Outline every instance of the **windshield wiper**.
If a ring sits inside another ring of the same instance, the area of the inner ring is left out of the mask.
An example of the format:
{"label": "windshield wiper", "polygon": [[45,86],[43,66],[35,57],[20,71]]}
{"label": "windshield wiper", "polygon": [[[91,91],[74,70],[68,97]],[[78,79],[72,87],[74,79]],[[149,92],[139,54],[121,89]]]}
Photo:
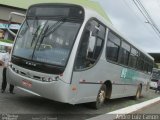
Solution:
{"label": "windshield wiper", "polygon": [[56,29],[60,27],[64,22],[66,19],[67,18],[61,18],[61,19],[51,26],[49,27],[48,25],[44,31],[39,44],[38,48],[39,50],[40,46],[42,43],[45,37],[49,36],[52,32],[53,34],[55,30],[56,32]]}
{"label": "windshield wiper", "polygon": [[40,29],[40,25],[39,25],[36,30],[34,34],[32,35],[34,35],[32,40],[31,43],[31,47],[34,41],[35,41],[37,37],[38,31]]}
{"label": "windshield wiper", "polygon": [[46,37],[49,35],[62,25],[66,19],[67,18],[61,18],[61,19],[54,24],[55,25],[50,26],[50,27],[46,33],[45,36]]}
{"label": "windshield wiper", "polygon": [[[33,58],[34,54],[35,53],[36,47],[37,46],[38,40],[40,37],[42,33],[44,31],[44,29],[48,22],[48,20],[45,22],[45,24],[42,29],[41,32],[38,37],[33,50],[32,58]],[[41,24],[40,27],[41,27]],[[35,32],[38,33],[38,32]],[[39,28],[40,29],[40,28]],[[38,31],[38,30],[37,31]]]}

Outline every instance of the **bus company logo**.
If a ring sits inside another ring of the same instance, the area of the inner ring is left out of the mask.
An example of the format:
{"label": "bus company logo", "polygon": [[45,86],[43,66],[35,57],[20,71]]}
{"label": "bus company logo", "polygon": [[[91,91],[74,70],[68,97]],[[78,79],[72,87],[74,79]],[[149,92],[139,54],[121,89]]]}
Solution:
{"label": "bus company logo", "polygon": [[36,64],[32,62],[28,62],[27,60],[26,65],[33,66],[34,66],[35,68]]}

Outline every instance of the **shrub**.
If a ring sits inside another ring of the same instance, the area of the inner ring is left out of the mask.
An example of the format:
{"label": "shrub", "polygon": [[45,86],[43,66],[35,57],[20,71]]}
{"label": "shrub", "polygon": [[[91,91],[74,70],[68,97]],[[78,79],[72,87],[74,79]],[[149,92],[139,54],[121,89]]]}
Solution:
{"label": "shrub", "polygon": [[5,39],[0,39],[0,42],[13,43],[14,41],[13,40]]}

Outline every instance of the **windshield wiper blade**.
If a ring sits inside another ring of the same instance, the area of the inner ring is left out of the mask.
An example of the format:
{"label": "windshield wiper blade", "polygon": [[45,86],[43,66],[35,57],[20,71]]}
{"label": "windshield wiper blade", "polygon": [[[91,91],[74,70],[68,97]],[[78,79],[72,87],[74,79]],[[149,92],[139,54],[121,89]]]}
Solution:
{"label": "windshield wiper blade", "polygon": [[[38,25],[37,17],[36,16],[33,22],[34,25],[36,21],[37,26],[38,26],[34,34],[33,32],[32,35],[34,35],[31,42],[31,47],[34,41],[35,41],[38,36],[38,32],[41,27],[41,25]],[[48,22],[48,21],[47,20],[47,22]]]}
{"label": "windshield wiper blade", "polygon": [[49,28],[49,24],[45,29],[43,33],[44,33],[41,38],[38,48],[39,49],[41,44],[42,44],[43,41],[45,37],[45,32],[47,32]]}
{"label": "windshield wiper blade", "polygon": [[32,40],[31,43],[31,47],[33,43],[37,37],[38,31],[40,29],[40,25],[39,25],[36,30],[34,34],[32,35],[34,35]]}
{"label": "windshield wiper blade", "polygon": [[66,19],[67,18],[61,18],[61,19],[54,24],[55,25],[50,26],[50,29],[48,25],[47,27],[44,31],[43,33],[44,33],[41,38],[38,48],[39,49],[41,44],[42,44],[43,41],[45,37],[46,37],[52,33],[54,33],[54,31],[62,25]]}
{"label": "windshield wiper blade", "polygon": [[66,19],[67,18],[62,18],[53,25],[49,28],[45,35],[45,37],[49,35],[62,25]]}
{"label": "windshield wiper blade", "polygon": [[[45,23],[45,24],[42,29],[40,34],[38,36],[37,40],[35,44],[35,46],[33,50],[32,58],[32,60],[36,49],[36,48],[38,41],[39,37],[40,39],[41,34],[43,31],[48,22],[48,19]],[[41,27],[41,26],[40,25],[40,27]],[[39,29],[40,29],[40,28],[39,27]]]}

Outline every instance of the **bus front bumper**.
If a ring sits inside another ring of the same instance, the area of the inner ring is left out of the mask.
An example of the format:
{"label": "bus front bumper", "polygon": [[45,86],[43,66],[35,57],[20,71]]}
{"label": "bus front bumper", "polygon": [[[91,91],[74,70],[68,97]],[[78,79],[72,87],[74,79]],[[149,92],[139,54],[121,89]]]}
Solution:
{"label": "bus front bumper", "polygon": [[73,98],[73,94],[71,94],[71,89],[70,84],[68,84],[60,80],[57,81],[47,82],[38,81],[33,79],[22,76],[18,74],[9,67],[7,71],[7,81],[11,84],[15,85],[16,86],[22,90],[35,95],[50,99],[56,101],[66,103],[75,104]]}

